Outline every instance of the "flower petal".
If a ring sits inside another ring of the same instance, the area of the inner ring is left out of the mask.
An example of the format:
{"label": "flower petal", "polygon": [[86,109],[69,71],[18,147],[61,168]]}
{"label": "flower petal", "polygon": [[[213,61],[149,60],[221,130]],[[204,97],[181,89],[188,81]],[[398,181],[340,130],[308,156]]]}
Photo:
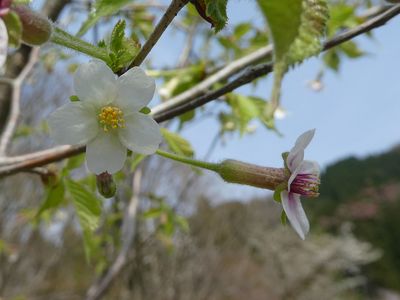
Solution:
{"label": "flower petal", "polygon": [[312,139],[315,133],[315,129],[314,129],[307,131],[298,137],[296,141],[295,146],[291,149],[287,158],[287,165],[290,171],[293,172],[299,165],[304,158],[304,149],[308,146]]}
{"label": "flower petal", "polygon": [[127,155],[127,150],[125,146],[121,144],[118,138],[118,135],[113,133],[107,133],[101,130],[100,130],[98,135],[87,145],[86,150],[86,161],[88,169],[92,172],[96,174],[100,174],[106,172],[112,174],[122,169],[124,165]]}
{"label": "flower petal", "polygon": [[139,113],[133,113],[125,118],[125,125],[126,127],[119,130],[119,136],[121,141],[126,147],[134,152],[142,154],[153,154],[158,148],[162,140],[162,138],[159,125],[149,116]]}
{"label": "flower petal", "polygon": [[66,104],[59,108],[50,115],[48,122],[50,129],[50,135],[58,144],[85,144],[96,136],[98,132],[98,124],[94,108],[92,106],[82,102],[72,102]]}
{"label": "flower petal", "polygon": [[8,40],[8,35],[6,26],[3,20],[0,17],[0,68],[2,68],[6,61],[7,56]]}
{"label": "flower petal", "polygon": [[307,174],[319,176],[320,174],[320,168],[317,162],[313,161],[303,160],[293,172],[292,172],[290,177],[288,181],[289,193],[290,191],[290,186],[298,174]]}
{"label": "flower petal", "polygon": [[91,102],[97,106],[102,106],[110,103],[114,101],[116,94],[116,76],[108,66],[103,62],[99,60],[93,60],[80,66],[74,76],[74,86],[77,96],[83,101]]}
{"label": "flower petal", "polygon": [[154,79],[146,75],[142,69],[138,67],[134,67],[117,79],[117,91],[118,95],[115,102],[125,113],[138,111],[149,103],[153,97],[155,90],[155,83]]}
{"label": "flower petal", "polygon": [[286,191],[282,191],[281,194],[282,205],[287,217],[291,224],[294,229],[300,237],[300,238],[304,240],[306,235],[309,231],[309,222],[302,206],[300,198],[300,195],[293,193],[289,193]]}
{"label": "flower petal", "polygon": [[310,174],[318,176],[320,175],[320,169],[319,165],[316,161],[312,161],[304,160],[300,165],[298,169],[299,169],[297,173],[300,174]]}

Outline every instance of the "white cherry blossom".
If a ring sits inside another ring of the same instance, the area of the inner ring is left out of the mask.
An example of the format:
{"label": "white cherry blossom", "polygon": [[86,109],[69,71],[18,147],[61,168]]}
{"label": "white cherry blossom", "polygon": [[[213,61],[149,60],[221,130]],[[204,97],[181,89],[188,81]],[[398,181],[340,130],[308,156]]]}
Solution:
{"label": "white cherry blossom", "polygon": [[290,223],[299,236],[304,239],[310,228],[308,220],[301,203],[300,196],[302,195],[308,197],[315,197],[319,196],[318,189],[320,182],[319,178],[320,170],[319,165],[314,161],[304,160],[304,151],[313,138],[315,132],[315,128],[306,132],[299,136],[294,146],[289,153],[286,160],[286,164],[291,174],[288,180],[288,188],[280,193],[283,208]]}
{"label": "white cherry blossom", "polygon": [[88,169],[97,175],[106,172],[112,174],[122,169],[127,156],[127,148],[137,153],[148,155],[153,153],[157,150],[162,139],[159,126],[151,117],[140,112],[152,99],[155,89],[155,80],[146,75],[144,71],[138,67],[134,67],[118,78],[107,65],[101,61],[94,60],[79,67],[74,77],[74,86],[76,94],[80,101],[67,103],[52,113],[49,119],[50,132],[53,139],[60,144],[86,145],[86,161]]}

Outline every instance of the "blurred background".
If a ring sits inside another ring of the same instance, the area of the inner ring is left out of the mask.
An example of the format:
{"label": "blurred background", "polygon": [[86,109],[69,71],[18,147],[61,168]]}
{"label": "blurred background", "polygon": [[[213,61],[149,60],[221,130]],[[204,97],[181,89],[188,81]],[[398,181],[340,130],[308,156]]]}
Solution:
{"label": "blurred background", "polygon": [[[35,174],[23,173],[0,179],[0,299],[84,299],[90,287],[95,288],[109,275],[117,258],[122,256],[121,267],[104,294],[104,299],[249,299],[352,299],[400,300],[400,139],[398,118],[400,113],[399,56],[400,16],[378,29],[332,49],[290,70],[283,83],[281,107],[274,120],[262,120],[249,113],[254,102],[268,100],[273,80],[269,75],[163,125],[183,138],[177,150],[168,139],[163,147],[210,161],[232,158],[270,167],[282,167],[281,153],[290,150],[299,134],[316,127],[316,136],[306,151],[306,158],[317,161],[322,167],[320,198],[302,200],[310,220],[311,232],[305,241],[300,240],[289,225],[283,226],[280,219],[281,205],[273,201],[270,191],[225,183],[212,174],[192,169],[154,156],[145,158],[132,156],[124,170],[116,175],[118,190],[116,197],[107,200],[96,194],[95,177],[86,171],[83,154],[48,167],[62,174],[67,173],[101,201],[102,209],[99,228],[89,236],[80,226],[76,210],[64,188],[49,185],[46,179]],[[190,88],[226,64],[270,42],[264,19],[253,0],[230,0],[228,6],[229,23],[217,36],[191,5],[184,9],[153,50],[144,65],[157,80],[157,92],[152,107]],[[46,117],[73,94],[72,77],[79,63],[89,61],[88,57],[48,44],[41,48],[40,61],[23,87],[21,120],[10,151],[14,155],[55,146],[48,136]],[[82,37],[95,44],[109,35],[117,21],[122,18],[127,22],[127,34],[143,44],[170,1],[133,1],[116,15],[104,17]],[[382,1],[331,0],[328,38],[364,22],[382,11],[390,3]],[[62,1],[62,10],[54,16],[58,25],[75,34],[86,19],[93,5],[90,0]],[[24,49],[11,50],[7,68],[12,69],[13,58]],[[47,1],[33,0],[32,7],[41,11]],[[130,209],[138,209],[134,220],[126,216]]]}

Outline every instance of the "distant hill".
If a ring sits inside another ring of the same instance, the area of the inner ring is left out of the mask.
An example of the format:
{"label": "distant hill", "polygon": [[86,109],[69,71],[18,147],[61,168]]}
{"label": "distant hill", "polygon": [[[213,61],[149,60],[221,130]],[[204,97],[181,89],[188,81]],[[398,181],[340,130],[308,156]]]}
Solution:
{"label": "distant hill", "polygon": [[386,287],[400,291],[400,145],[389,151],[378,155],[374,155],[363,159],[352,157],[342,160],[328,167],[321,177],[320,197],[315,200],[311,199],[304,202],[315,226],[319,226],[325,231],[337,232],[345,224],[351,223],[358,238],[368,241],[383,251],[383,256],[379,261],[368,267],[367,272],[372,284]]}

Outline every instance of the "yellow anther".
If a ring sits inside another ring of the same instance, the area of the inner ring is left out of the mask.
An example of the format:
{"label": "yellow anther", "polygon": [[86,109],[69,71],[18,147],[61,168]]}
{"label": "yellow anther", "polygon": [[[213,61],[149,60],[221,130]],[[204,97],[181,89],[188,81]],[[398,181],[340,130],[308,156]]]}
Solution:
{"label": "yellow anther", "polygon": [[111,129],[124,128],[125,126],[125,122],[123,118],[123,113],[118,107],[112,106],[106,106],[101,109],[101,110],[98,115],[98,118],[99,122],[102,126],[104,131],[107,132]]}

